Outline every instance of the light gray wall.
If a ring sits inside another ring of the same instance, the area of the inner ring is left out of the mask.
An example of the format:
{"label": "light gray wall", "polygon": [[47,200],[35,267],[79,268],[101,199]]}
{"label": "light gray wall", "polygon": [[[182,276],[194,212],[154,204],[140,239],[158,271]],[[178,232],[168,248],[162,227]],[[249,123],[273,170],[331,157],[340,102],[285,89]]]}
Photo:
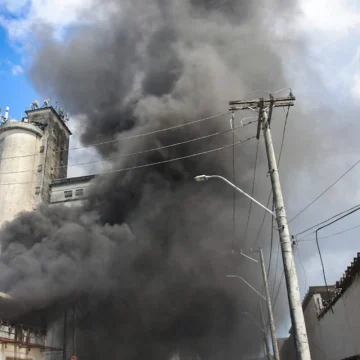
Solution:
{"label": "light gray wall", "polygon": [[[358,274],[351,286],[342,295],[333,306],[334,313],[329,309],[321,318],[317,318],[318,304],[317,300],[318,294],[313,295],[304,313],[311,353],[312,360],[340,360],[360,354],[360,277]],[[280,357],[287,360],[296,360],[293,338],[289,337],[285,344],[282,346]]]}

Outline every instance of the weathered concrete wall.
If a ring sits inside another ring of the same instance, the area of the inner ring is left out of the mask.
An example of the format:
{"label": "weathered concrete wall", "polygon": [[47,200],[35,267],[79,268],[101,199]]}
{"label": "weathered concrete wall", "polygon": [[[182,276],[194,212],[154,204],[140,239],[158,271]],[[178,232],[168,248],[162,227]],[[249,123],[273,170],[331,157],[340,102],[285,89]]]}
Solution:
{"label": "weathered concrete wall", "polygon": [[[360,354],[360,276],[357,275],[350,287],[340,296],[333,306],[333,313],[330,309],[320,318],[317,317],[319,309],[319,294],[313,295],[304,313],[311,353],[312,360],[342,360]],[[280,354],[282,359],[293,360],[297,360],[292,335],[283,346]]]}
{"label": "weathered concrete wall", "polygon": [[0,226],[6,221],[11,221],[20,211],[30,211],[34,209],[37,199],[37,189],[41,175],[38,170],[38,166],[41,161],[40,147],[42,143],[42,138],[43,132],[38,128],[29,124],[14,122],[6,125],[0,128],[0,222]]}
{"label": "weathered concrete wall", "polygon": [[51,185],[50,202],[52,204],[63,203],[67,205],[67,206],[80,205],[82,204],[82,200],[86,198],[88,194],[89,189],[91,182],[94,178],[94,176],[83,176],[85,177],[72,178],[62,181],[55,182]]}
{"label": "weathered concrete wall", "polygon": [[311,336],[314,342],[314,354],[313,359],[341,360],[352,356],[360,354],[360,278],[358,275],[352,284],[338,300],[333,307],[334,313],[330,310],[323,316],[313,328]]}
{"label": "weathered concrete wall", "polygon": [[68,154],[69,144],[69,140],[71,133],[52,107],[51,107],[27,111],[29,123],[37,124],[44,127],[44,152],[41,187],[41,198],[38,200],[46,203],[50,203],[50,186],[53,181],[57,179],[63,179],[67,177]]}

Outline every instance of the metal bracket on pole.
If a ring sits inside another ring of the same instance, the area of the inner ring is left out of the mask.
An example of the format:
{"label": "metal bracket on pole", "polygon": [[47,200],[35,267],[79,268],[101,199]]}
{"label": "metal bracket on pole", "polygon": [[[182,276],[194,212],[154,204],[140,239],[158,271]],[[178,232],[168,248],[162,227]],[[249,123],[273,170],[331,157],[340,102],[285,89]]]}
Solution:
{"label": "metal bracket on pole", "polygon": [[272,116],[272,114],[274,106],[274,98],[270,93],[270,103],[269,108],[268,119],[268,123],[269,127],[270,127]]}
{"label": "metal bracket on pole", "polygon": [[261,98],[259,102],[259,109],[258,120],[257,131],[256,138],[259,139],[260,137],[261,128],[261,124],[263,116],[264,101],[262,98]]}

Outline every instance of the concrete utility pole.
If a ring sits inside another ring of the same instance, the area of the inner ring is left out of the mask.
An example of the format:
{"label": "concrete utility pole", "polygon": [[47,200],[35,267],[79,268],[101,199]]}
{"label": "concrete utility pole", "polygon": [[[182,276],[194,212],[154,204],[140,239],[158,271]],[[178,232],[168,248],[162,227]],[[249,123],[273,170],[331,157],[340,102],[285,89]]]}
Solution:
{"label": "concrete utility pole", "polygon": [[[271,300],[270,295],[268,284],[268,279],[264,261],[263,252],[261,248],[258,249],[260,250],[252,252],[259,252],[260,256],[261,267],[264,284],[266,298],[254,288],[254,287],[241,277],[237,275],[227,275],[227,277],[234,277],[239,278],[249,286],[253,290],[264,300],[266,301],[267,306],[268,310],[269,322],[271,336],[275,360],[280,360],[276,335],[276,331]],[[260,309],[264,327],[263,327],[265,335],[265,340],[266,338],[266,329],[267,327],[264,320],[261,302],[260,305]],[[259,262],[254,259],[240,251],[239,255],[243,256],[257,263]],[[267,347],[268,345],[267,339],[266,341]]]}
{"label": "concrete utility pole", "polygon": [[277,222],[283,259],[290,311],[296,346],[297,356],[298,360],[310,360],[311,358],[301,299],[293,254],[292,249],[292,245],[281,188],[278,169],[272,139],[270,128],[273,109],[277,107],[289,107],[294,105],[295,97],[291,94],[287,97],[274,98],[271,94],[270,99],[264,100],[263,98],[247,101],[229,101],[230,111],[245,110],[249,109],[258,111],[258,116],[257,139],[259,139],[261,128],[263,129],[266,150],[268,159],[269,172],[271,179],[274,201]]}
{"label": "concrete utility pole", "polygon": [[273,360],[271,356],[270,349],[270,348],[266,334],[266,325],[262,308],[262,305],[260,301],[260,310],[263,324],[264,334],[264,341],[266,353],[268,360]]}
{"label": "concrete utility pole", "polygon": [[270,330],[272,341],[274,356],[275,360],[280,360],[279,352],[278,347],[275,324],[274,319],[272,306],[269,289],[268,284],[268,279],[264,261],[263,252],[261,248],[258,251],[260,255],[260,258],[265,290],[267,307],[268,309],[268,313]]}

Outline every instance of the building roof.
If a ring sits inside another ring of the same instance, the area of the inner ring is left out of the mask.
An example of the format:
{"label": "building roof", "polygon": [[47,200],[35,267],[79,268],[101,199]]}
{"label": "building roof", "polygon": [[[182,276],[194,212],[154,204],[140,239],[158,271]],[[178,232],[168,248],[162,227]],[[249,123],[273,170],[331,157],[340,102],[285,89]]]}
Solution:
{"label": "building roof", "polygon": [[83,176],[79,177],[67,178],[63,179],[55,180],[50,184],[51,187],[56,186],[68,184],[73,184],[79,183],[88,182],[95,178],[97,175],[98,174],[95,174],[91,175]]}
{"label": "building roof", "polygon": [[335,295],[331,300],[331,301],[323,310],[319,315],[319,318],[323,317],[335,304],[338,300],[346,291],[352,284],[360,272],[360,253],[357,253],[357,258],[356,256],[351,264],[344,273],[344,274],[334,287],[338,290],[337,291]]}
{"label": "building roof", "polygon": [[24,112],[28,115],[30,114],[30,115],[34,113],[43,111],[44,110],[51,110],[51,111],[56,117],[64,127],[71,136],[72,134],[72,133],[64,121],[59,115],[57,111],[51,106],[47,107],[45,107],[32,110],[28,110]]}
{"label": "building roof", "polygon": [[[335,288],[336,289],[335,285],[334,285],[326,287],[327,286],[311,286],[306,294],[302,303],[303,312],[306,309],[313,295],[318,294],[320,294],[323,299],[324,299],[328,304],[335,295],[334,292]],[[330,300],[329,297],[328,291],[329,289],[330,295]]]}
{"label": "building roof", "polygon": [[351,264],[344,273],[345,274],[341,277],[340,281],[336,282],[336,288],[341,289],[341,293],[344,293],[351,285],[354,281],[356,277],[360,272],[360,253],[357,253],[357,258],[356,256]]}

